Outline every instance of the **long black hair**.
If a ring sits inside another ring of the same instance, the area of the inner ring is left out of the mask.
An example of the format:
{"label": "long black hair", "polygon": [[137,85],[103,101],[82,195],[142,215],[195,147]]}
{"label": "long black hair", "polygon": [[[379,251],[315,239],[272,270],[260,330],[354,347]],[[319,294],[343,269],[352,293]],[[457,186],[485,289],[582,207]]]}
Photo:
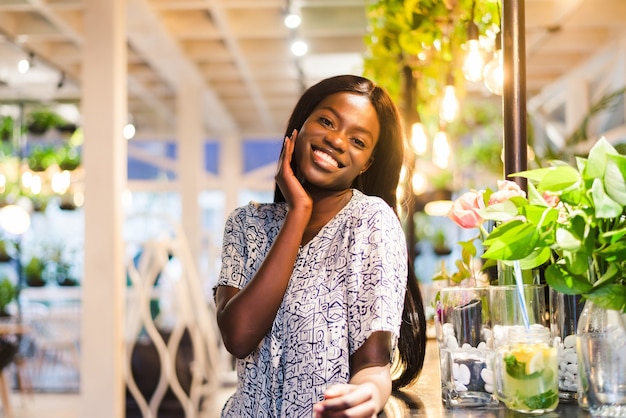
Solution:
{"label": "long black hair", "polygon": [[[336,93],[347,92],[367,96],[375,109],[379,120],[380,134],[373,153],[375,157],[370,167],[356,178],[352,186],[365,194],[380,197],[397,213],[396,189],[399,181],[404,155],[405,137],[399,113],[396,106],[386,91],[366,78],[352,75],[341,75],[322,80],[305,91],[297,103],[288,122],[285,136],[290,136],[294,129],[300,130],[306,120],[324,98]],[[393,370],[394,377],[393,388],[398,389],[406,386],[416,380],[423,366],[426,341],[426,323],[422,297],[412,263],[407,256],[408,268],[408,278],[397,355]],[[274,194],[274,202],[284,202],[285,198],[277,185]],[[291,165],[295,173],[297,169],[293,158]]]}

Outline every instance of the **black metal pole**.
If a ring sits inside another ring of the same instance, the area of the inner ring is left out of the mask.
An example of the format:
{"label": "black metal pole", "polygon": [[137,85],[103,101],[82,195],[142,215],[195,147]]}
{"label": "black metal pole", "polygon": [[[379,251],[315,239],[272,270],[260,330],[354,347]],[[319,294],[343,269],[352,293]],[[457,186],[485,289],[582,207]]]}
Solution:
{"label": "black metal pole", "polygon": [[[407,243],[409,259],[412,263],[415,262],[417,241],[415,235],[415,198],[412,188],[412,177],[415,158],[412,154],[407,160],[412,162],[408,168],[409,173],[406,185],[406,194],[407,198],[406,202],[407,220],[406,227]],[[411,67],[407,65],[403,68],[402,75],[403,95],[402,108],[404,128],[408,140],[410,139],[411,127],[415,121],[412,116],[415,112],[414,107],[416,106],[415,99],[416,81],[413,75]],[[412,150],[412,147],[407,148]]]}
{"label": "black metal pole", "polygon": [[[527,125],[526,102],[526,79],[525,22],[525,0],[502,0],[502,33],[504,73],[503,96],[504,140],[504,177],[508,178],[510,174],[527,170]],[[527,190],[527,181],[521,177],[509,178],[518,183],[522,189]]]}

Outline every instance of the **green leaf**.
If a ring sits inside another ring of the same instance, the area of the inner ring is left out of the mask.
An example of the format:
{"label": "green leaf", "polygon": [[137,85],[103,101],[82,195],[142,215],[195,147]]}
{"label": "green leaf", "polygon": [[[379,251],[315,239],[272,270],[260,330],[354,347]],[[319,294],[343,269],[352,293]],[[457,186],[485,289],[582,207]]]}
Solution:
{"label": "green leaf", "polygon": [[619,241],[609,245],[596,252],[607,261],[612,262],[618,262],[626,259],[626,241]]}
{"label": "green leaf", "polygon": [[561,227],[556,230],[556,243],[561,250],[574,252],[577,251],[581,248],[582,244],[581,240],[578,237],[565,227]]}
{"label": "green leaf", "polygon": [[607,155],[617,155],[618,153],[604,137],[601,137],[594,145],[591,149],[588,156],[587,161],[582,172],[583,179],[586,183],[590,183],[595,180],[603,177],[606,170],[607,160]]}
{"label": "green leaf", "polygon": [[[462,248],[462,252],[467,252],[470,257],[475,257],[477,253],[476,248],[474,244],[474,239],[467,241],[459,242],[459,244]],[[464,260],[467,257],[463,256]]]}
{"label": "green leaf", "polygon": [[504,357],[506,373],[515,379],[520,380],[524,380],[534,378],[540,375],[540,370],[530,374],[526,374],[526,363],[518,361],[514,355],[508,355]]}
{"label": "green leaf", "polygon": [[482,258],[491,258],[499,260],[518,260],[526,257],[533,252],[536,243],[538,239],[538,231],[535,225],[514,219],[495,228],[484,241],[484,245],[488,247]]}
{"label": "green leaf", "polygon": [[551,390],[542,393],[541,394],[527,397],[524,401],[529,408],[533,410],[540,409],[544,409],[550,407],[558,401],[558,392]]}
{"label": "green leaf", "polygon": [[620,155],[609,155],[607,162],[606,170],[604,174],[604,185],[607,193],[611,198],[622,206],[626,205],[626,156]]}
{"label": "green leaf", "polygon": [[597,178],[593,181],[592,190],[592,196],[596,213],[594,214],[599,218],[615,218],[621,215],[623,211],[623,207],[607,195],[604,189],[601,179]]}
{"label": "green leaf", "polygon": [[607,309],[622,311],[626,308],[626,286],[619,284],[609,284],[596,287],[590,292],[585,294],[585,298],[590,300],[598,306]]}
{"label": "green leaf", "polygon": [[580,175],[576,169],[568,165],[561,165],[561,166],[549,168],[545,175],[537,185],[537,190],[541,193],[546,191],[557,192],[567,189],[578,182],[580,179]]}
{"label": "green leaf", "polygon": [[506,221],[519,214],[518,206],[510,199],[497,204],[491,205],[483,209],[478,211],[479,215],[484,219],[488,220],[492,220],[498,222]]}
{"label": "green leaf", "polygon": [[570,274],[578,276],[583,276],[587,274],[589,267],[589,254],[584,251],[579,251],[575,252],[564,252],[562,257],[565,263],[565,267]]}
{"label": "green leaf", "polygon": [[613,282],[616,278],[620,278],[622,273],[616,264],[610,263],[606,270],[602,276],[598,278],[594,284],[595,288],[601,286],[605,284]]}
{"label": "green leaf", "polygon": [[591,290],[593,286],[584,276],[571,275],[564,267],[562,264],[550,264],[545,271],[545,276],[546,282],[550,287],[559,292],[570,295],[583,294]]}

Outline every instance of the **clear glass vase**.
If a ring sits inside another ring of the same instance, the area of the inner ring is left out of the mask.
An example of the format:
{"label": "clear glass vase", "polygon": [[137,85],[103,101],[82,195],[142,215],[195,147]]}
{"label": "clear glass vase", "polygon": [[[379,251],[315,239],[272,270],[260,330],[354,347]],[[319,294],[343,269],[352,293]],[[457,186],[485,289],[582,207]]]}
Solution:
{"label": "clear glass vase", "polygon": [[578,337],[577,342],[579,377],[578,401],[581,407],[588,408],[592,416],[613,417],[626,417],[626,315],[618,311],[604,309],[587,300],[578,322]]}
{"label": "clear glass vase", "polygon": [[551,288],[549,289],[550,323],[550,328],[554,344],[558,349],[559,371],[559,396],[562,401],[569,402],[567,401],[575,402],[578,397],[578,357],[576,347],[576,338],[578,322],[584,305],[581,295],[566,295]]}

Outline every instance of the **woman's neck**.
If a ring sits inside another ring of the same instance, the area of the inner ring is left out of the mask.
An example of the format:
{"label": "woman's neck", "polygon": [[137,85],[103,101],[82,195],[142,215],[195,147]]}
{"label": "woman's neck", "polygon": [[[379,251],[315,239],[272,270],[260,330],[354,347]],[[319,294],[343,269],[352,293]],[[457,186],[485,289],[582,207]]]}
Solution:
{"label": "woman's neck", "polygon": [[301,244],[304,245],[314,237],[342,208],[346,206],[352,197],[352,189],[347,189],[342,191],[322,191],[310,194],[313,200],[313,208],[310,220],[305,230],[304,236]]}

